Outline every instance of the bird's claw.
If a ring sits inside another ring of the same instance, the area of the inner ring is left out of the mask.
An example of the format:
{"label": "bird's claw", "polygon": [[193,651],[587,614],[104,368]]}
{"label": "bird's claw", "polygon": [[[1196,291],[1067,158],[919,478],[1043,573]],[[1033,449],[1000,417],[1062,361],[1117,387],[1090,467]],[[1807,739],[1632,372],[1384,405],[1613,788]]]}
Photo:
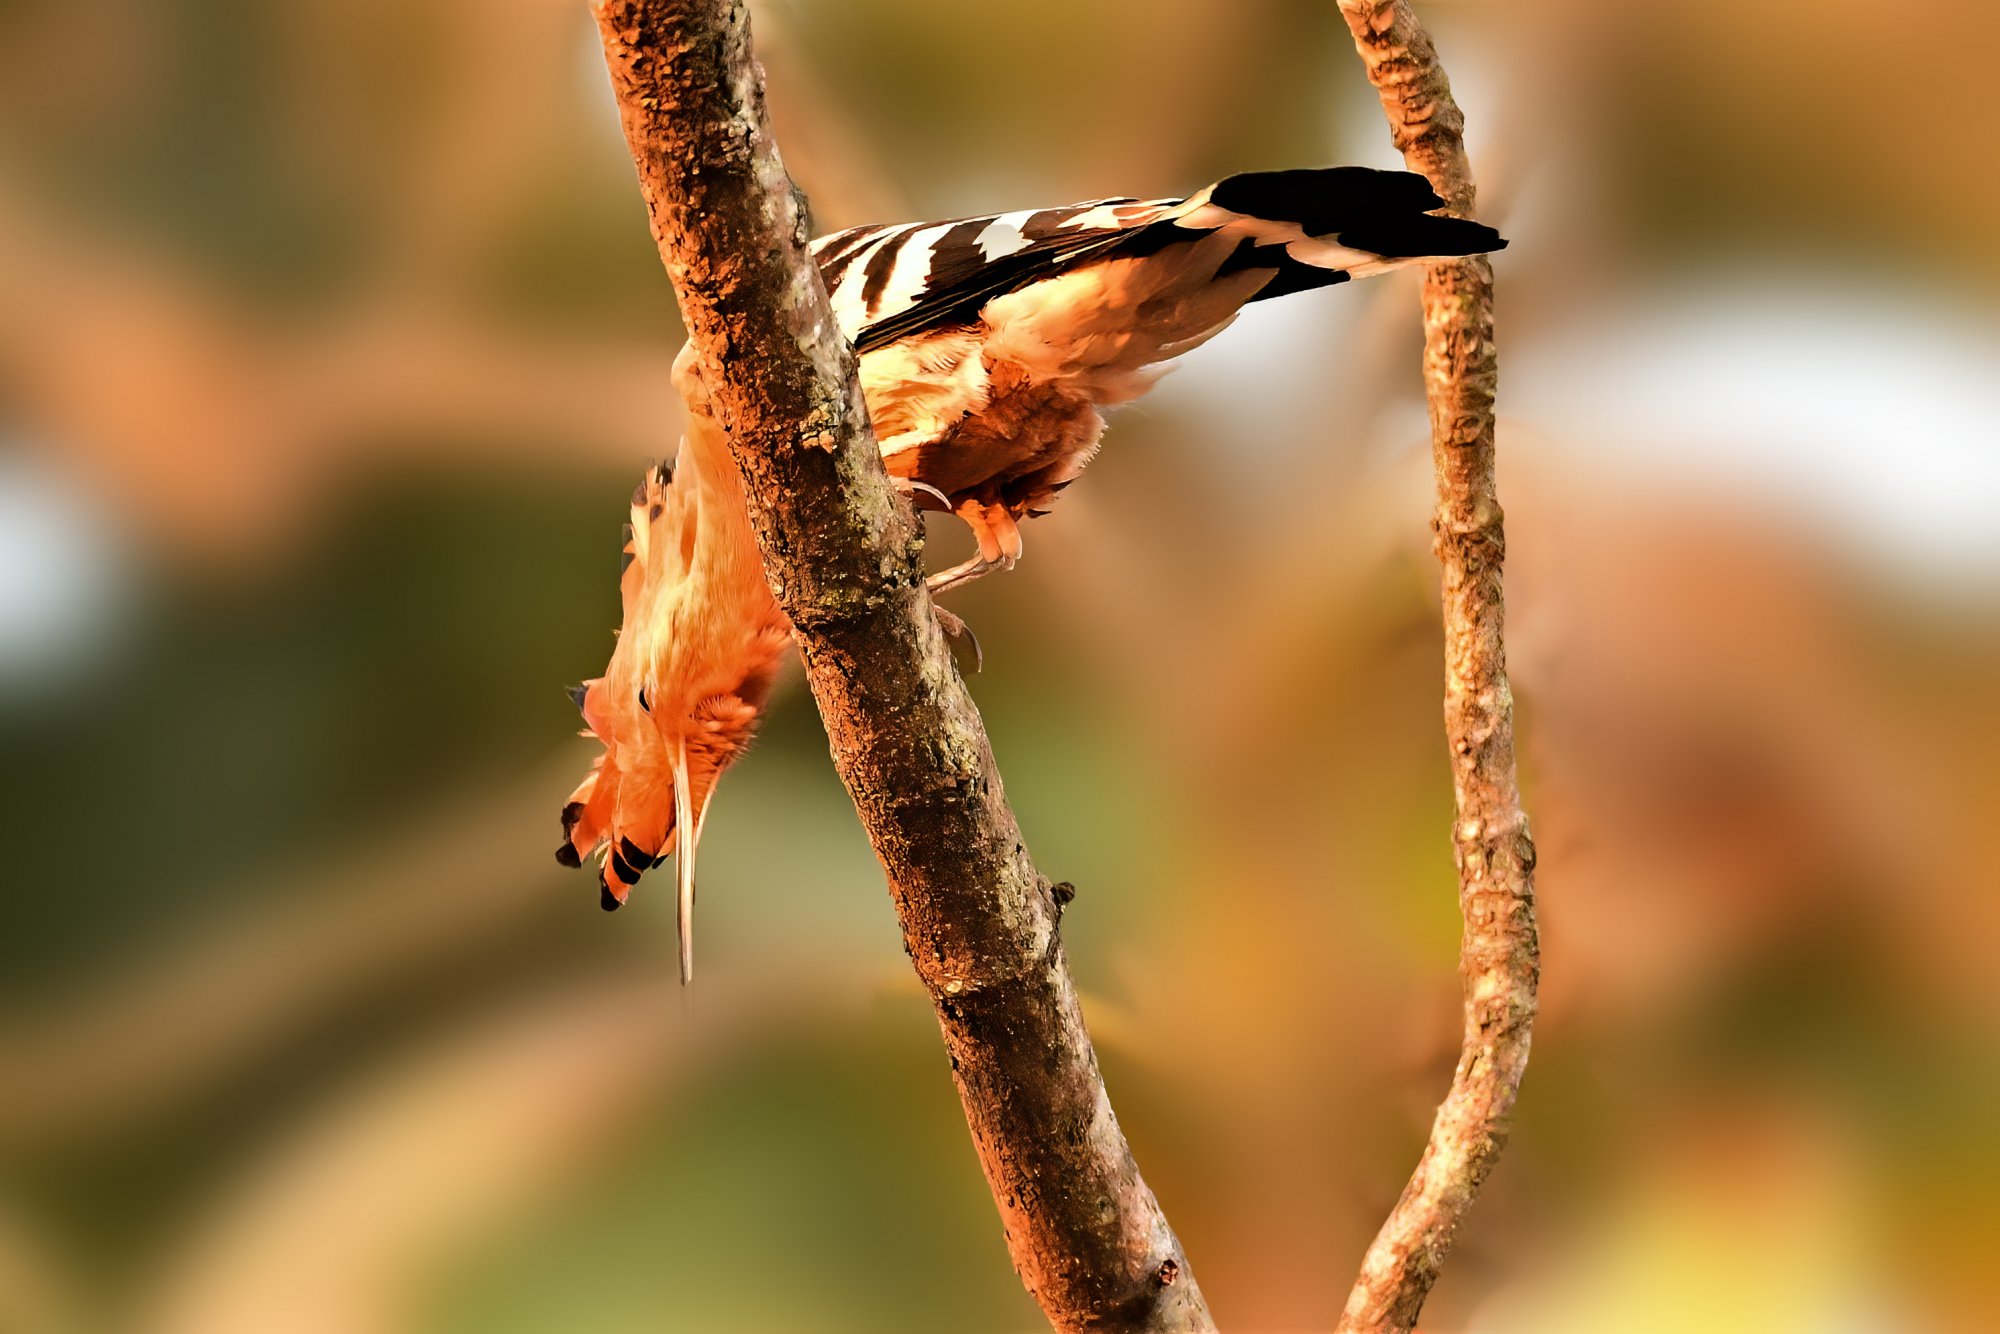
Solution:
{"label": "bird's claw", "polygon": [[964,645],[969,647],[973,658],[972,670],[977,675],[983,668],[983,653],[978,639],[965,621],[956,614],[933,603],[933,610],[944,633],[954,646]]}
{"label": "bird's claw", "polygon": [[935,498],[943,510],[949,512],[953,507],[949,497],[939,489],[927,483],[915,479],[891,475],[890,480],[893,487],[914,503],[914,498],[917,493],[922,493]]}

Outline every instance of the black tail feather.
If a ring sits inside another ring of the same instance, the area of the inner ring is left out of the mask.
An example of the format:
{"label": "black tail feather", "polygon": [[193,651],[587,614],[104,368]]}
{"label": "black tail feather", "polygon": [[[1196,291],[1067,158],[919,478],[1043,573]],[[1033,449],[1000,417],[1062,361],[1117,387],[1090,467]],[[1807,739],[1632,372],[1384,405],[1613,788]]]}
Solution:
{"label": "black tail feather", "polygon": [[[1294,223],[1309,236],[1330,239],[1339,245],[1392,261],[1465,256],[1504,249],[1507,243],[1491,226],[1435,213],[1444,203],[1421,174],[1353,166],[1245,173],[1227,178],[1212,188],[1209,201],[1220,207],[1263,220]],[[1251,299],[1263,300],[1347,281],[1351,273],[1293,259],[1281,242],[1247,242],[1224,266],[1224,272],[1242,268],[1276,268],[1276,275]]]}
{"label": "black tail feather", "polygon": [[1341,244],[1368,251],[1389,259],[1465,256],[1501,250],[1508,244],[1494,228],[1470,220],[1434,214],[1417,214],[1394,218],[1385,217],[1359,226],[1346,227],[1338,233]]}

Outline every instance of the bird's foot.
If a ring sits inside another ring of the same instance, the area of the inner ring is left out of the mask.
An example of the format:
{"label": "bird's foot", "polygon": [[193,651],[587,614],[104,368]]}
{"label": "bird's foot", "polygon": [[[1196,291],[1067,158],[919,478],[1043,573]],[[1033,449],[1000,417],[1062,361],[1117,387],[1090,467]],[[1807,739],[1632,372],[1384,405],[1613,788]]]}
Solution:
{"label": "bird's foot", "polygon": [[936,572],[928,576],[927,585],[933,597],[976,580],[994,569],[1011,569],[1015,563],[1013,557],[1001,557],[989,558],[982,554],[947,569]]}

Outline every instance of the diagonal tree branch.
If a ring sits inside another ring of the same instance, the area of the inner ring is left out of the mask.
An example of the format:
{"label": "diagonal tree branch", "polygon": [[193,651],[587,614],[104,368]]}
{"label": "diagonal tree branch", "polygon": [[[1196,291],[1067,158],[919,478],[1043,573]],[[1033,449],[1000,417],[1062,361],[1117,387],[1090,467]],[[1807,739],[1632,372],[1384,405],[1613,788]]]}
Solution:
{"label": "diagonal tree branch", "polygon": [[593,0],[611,78],[663,260],[675,287],[691,343],[742,472],[767,574],[796,631],[836,764],[885,869],[909,953],[936,1009],[967,1118],[1020,1275],[1058,1329],[1203,1331],[1214,1328],[1179,1243],[1137,1169],[1105,1093],[1057,929],[1066,896],[1037,873],[1005,796],[982,721],[951,659],[923,585],[916,518],[894,497],[869,428],[852,361],[806,249],[808,224],[768,130],[743,0]]}
{"label": "diagonal tree branch", "polygon": [[[1464,1026],[1460,1061],[1417,1168],[1367,1254],[1337,1329],[1344,1332],[1411,1330],[1465,1214],[1502,1149],[1529,1053],[1540,963],[1532,884],[1535,854],[1517,787],[1510,694],[1503,643],[1503,518],[1495,487],[1494,401],[1497,381],[1490,261],[1484,256],[1430,265],[1424,281],[1425,373],[1436,472],[1435,551],[1441,566],[1446,669],[1445,724],[1455,788],[1454,846],[1460,881]],[[1426,175],[1453,213],[1472,216],[1474,184],[1462,139],[1463,120],[1429,37],[1406,0],[1338,0],[1387,117],[1393,140],[1409,167]]]}

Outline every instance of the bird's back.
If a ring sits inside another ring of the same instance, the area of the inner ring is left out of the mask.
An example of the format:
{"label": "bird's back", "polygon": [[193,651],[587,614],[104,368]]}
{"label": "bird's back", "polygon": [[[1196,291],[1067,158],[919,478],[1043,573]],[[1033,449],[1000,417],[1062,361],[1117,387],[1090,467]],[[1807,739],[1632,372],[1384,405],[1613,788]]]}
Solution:
{"label": "bird's back", "polygon": [[1432,213],[1443,204],[1422,176],[1409,173],[1340,167],[1233,175],[1185,199],[1107,199],[1061,207],[927,223],[860,227],[822,237],[813,247],[836,317],[859,353],[862,385],[890,473],[939,493],[984,536],[981,550],[1009,560],[1020,551],[1012,520],[1045,508],[1090,460],[1103,428],[1099,408],[1133,400],[1150,387],[1161,365],[1222,330],[1246,302],[1321,287],[1420,260],[1499,249],[1506,243],[1483,224]]}

